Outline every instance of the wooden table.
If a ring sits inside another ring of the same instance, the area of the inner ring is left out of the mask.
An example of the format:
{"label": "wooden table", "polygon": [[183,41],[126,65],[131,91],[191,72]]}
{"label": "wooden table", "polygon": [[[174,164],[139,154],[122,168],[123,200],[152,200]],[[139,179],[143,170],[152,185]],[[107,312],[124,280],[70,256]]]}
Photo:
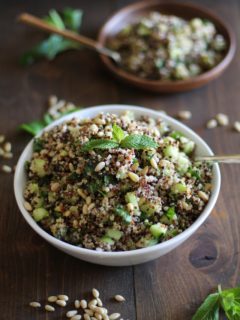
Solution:
{"label": "wooden table", "polygon": [[[191,239],[169,254],[153,262],[133,267],[114,268],[92,265],[68,256],[49,245],[33,232],[23,219],[16,205],[13,193],[13,176],[8,174],[0,174],[0,200],[1,205],[0,220],[0,319],[26,320],[31,319],[65,319],[62,309],[54,314],[47,315],[43,312],[36,312],[28,307],[29,301],[38,299],[43,301],[48,295],[63,292],[68,294],[73,299],[88,294],[92,287],[99,288],[103,299],[112,310],[120,311],[124,319],[135,320],[188,320],[204,298],[221,283],[224,288],[239,285],[240,257],[240,214],[239,210],[240,182],[240,166],[234,165],[222,166],[222,185],[220,197],[214,210],[206,222]],[[170,95],[152,94],[129,87],[114,80],[103,68],[95,54],[86,50],[64,53],[52,62],[43,61],[26,68],[19,65],[18,60],[21,54],[42,38],[42,33],[16,24],[15,19],[20,12],[27,11],[42,16],[51,8],[59,9],[69,5],[83,9],[85,13],[83,31],[86,35],[95,36],[100,26],[111,13],[132,1],[126,0],[96,0],[86,1],[82,0],[62,1],[53,0],[29,1],[10,0],[0,2],[0,28],[1,32],[0,51],[0,133],[4,133],[13,144],[14,152],[14,159],[6,162],[14,165],[24,146],[29,141],[29,136],[17,130],[18,125],[24,122],[39,118],[46,108],[47,97],[54,93],[59,97],[84,106],[89,106],[110,103],[128,103],[156,109],[164,109],[171,115],[175,115],[179,109],[188,109],[192,111],[193,117],[188,124],[206,140],[216,153],[228,153],[239,152],[240,142],[240,135],[229,128],[205,129],[205,122],[219,112],[227,113],[232,121],[240,118],[240,83],[239,79],[240,69],[239,51],[230,67],[222,77],[202,89],[182,94]],[[201,0],[195,1],[210,8],[230,22],[239,40],[240,34],[240,2],[236,0]],[[123,304],[115,304],[109,300],[116,293],[123,294],[128,301]]]}

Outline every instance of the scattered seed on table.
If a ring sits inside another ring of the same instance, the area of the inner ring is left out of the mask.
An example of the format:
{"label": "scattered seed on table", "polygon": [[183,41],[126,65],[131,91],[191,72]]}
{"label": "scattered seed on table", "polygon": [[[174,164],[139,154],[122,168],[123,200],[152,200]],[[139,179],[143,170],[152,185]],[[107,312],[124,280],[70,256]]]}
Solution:
{"label": "scattered seed on table", "polygon": [[86,312],[84,315],[84,320],[91,320],[91,318]]}
{"label": "scattered seed on table", "polygon": [[3,143],[5,139],[5,136],[4,135],[0,135],[0,143]]}
{"label": "scattered seed on table", "polygon": [[92,290],[92,294],[95,298],[99,298],[99,294],[100,295],[98,290],[94,288]]}
{"label": "scattered seed on table", "polygon": [[[58,300],[57,297],[58,296],[49,296],[47,300],[50,302],[56,302]],[[30,211],[33,209],[29,209],[28,204],[31,205],[29,203],[25,202],[24,204],[25,208],[29,211]],[[28,210],[27,208],[28,206]]]}
{"label": "scattered seed on table", "polygon": [[10,142],[6,142],[3,147],[4,151],[8,153],[11,152],[12,146]]}
{"label": "scattered seed on table", "polygon": [[56,299],[56,304],[62,307],[65,307],[67,304],[68,303],[64,300],[62,300],[58,299],[57,301]]}
{"label": "scattered seed on table", "polygon": [[104,306],[103,305],[102,300],[99,298],[97,298],[97,305],[100,307]]}
{"label": "scattered seed on table", "polygon": [[82,316],[78,314],[70,318],[70,320],[81,320]]}
{"label": "scattered seed on table", "polygon": [[39,302],[33,301],[35,302],[30,302],[29,305],[34,308],[38,308],[42,306],[41,305]]}
{"label": "scattered seed on table", "polygon": [[76,310],[71,310],[66,313],[66,317],[71,318],[76,315],[77,315],[78,311]]}
{"label": "scattered seed on table", "polygon": [[54,312],[55,310],[55,308],[53,306],[49,305],[45,305],[45,310],[49,312]]}
{"label": "scattered seed on table", "polygon": [[125,298],[121,295],[115,295],[115,297],[114,297],[116,301],[121,302],[125,301]]}
{"label": "scattered seed on table", "polygon": [[80,303],[80,305],[82,309],[86,309],[87,307],[87,301],[85,300],[81,300]]}
{"label": "scattered seed on table", "polygon": [[55,95],[51,95],[49,98],[49,101],[48,102],[50,107],[52,107],[52,106],[57,104],[58,100],[56,96]]}
{"label": "scattered seed on table", "polygon": [[102,315],[98,313],[95,313],[94,315],[97,320],[102,320]]}
{"label": "scattered seed on table", "polygon": [[59,300],[61,300],[68,301],[69,299],[69,297],[68,296],[63,294],[60,294],[57,296]]}
{"label": "scattered seed on table", "polygon": [[240,121],[235,121],[233,125],[233,128],[238,132],[240,132]]}
{"label": "scattered seed on table", "polygon": [[227,115],[222,113],[220,113],[216,115],[216,119],[220,126],[227,126],[229,123],[229,119]]}
{"label": "scattered seed on table", "polygon": [[216,119],[212,119],[208,121],[206,125],[206,126],[208,129],[212,129],[216,127],[217,127],[217,123]]}
{"label": "scattered seed on table", "polygon": [[182,119],[183,120],[188,120],[192,117],[192,113],[188,110],[182,110],[178,112],[178,118]]}
{"label": "scattered seed on table", "polygon": [[74,305],[76,309],[79,309],[80,307],[80,301],[79,300],[75,300]]}
{"label": "scattered seed on table", "polygon": [[114,313],[109,316],[109,320],[114,320],[118,319],[121,315],[118,313]]}
{"label": "scattered seed on table", "polygon": [[97,304],[97,299],[94,299],[90,301],[89,304],[89,305],[93,305],[96,306]]}
{"label": "scattered seed on table", "polygon": [[13,158],[13,153],[10,152],[6,152],[2,154],[3,157],[7,159]]}
{"label": "scattered seed on table", "polygon": [[10,166],[6,165],[2,165],[2,171],[6,173],[11,173],[12,172],[12,168]]}

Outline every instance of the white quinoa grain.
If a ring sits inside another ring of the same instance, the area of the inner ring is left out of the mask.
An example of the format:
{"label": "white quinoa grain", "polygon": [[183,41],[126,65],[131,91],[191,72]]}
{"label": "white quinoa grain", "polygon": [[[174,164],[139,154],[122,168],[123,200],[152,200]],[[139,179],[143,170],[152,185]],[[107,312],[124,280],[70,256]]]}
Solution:
{"label": "white quinoa grain", "polygon": [[191,118],[192,117],[192,113],[188,110],[182,110],[178,112],[178,118],[182,119],[183,120],[187,120]]}
{"label": "white quinoa grain", "polygon": [[125,298],[121,295],[115,295],[115,297],[114,297],[116,301],[121,302],[125,301]]}
{"label": "white quinoa grain", "polygon": [[33,301],[35,302],[30,302],[29,305],[30,306],[34,308],[38,308],[42,306],[41,305],[39,302]]}
{"label": "white quinoa grain", "polygon": [[11,152],[12,146],[10,142],[6,142],[3,147],[4,151],[8,153]]}
{"label": "white quinoa grain", "polygon": [[67,318],[71,318],[77,314],[79,312],[76,310],[71,310],[67,312],[66,315]]}
{"label": "white quinoa grain", "polygon": [[80,305],[82,309],[86,309],[87,307],[87,301],[85,300],[81,300],[80,303]]}
{"label": "white quinoa grain", "polygon": [[100,162],[100,164],[99,162],[95,168],[95,172],[99,172],[100,171],[105,167],[105,162]]}
{"label": "white quinoa grain", "polygon": [[78,314],[70,318],[70,320],[81,320],[82,316]]}
{"label": "white quinoa grain", "polygon": [[56,302],[56,304],[62,307],[65,307],[67,304],[68,303],[64,300],[58,299],[54,302]]}
{"label": "white quinoa grain", "polygon": [[207,122],[206,126],[208,129],[212,129],[216,127],[217,127],[217,121],[215,119],[211,119]]}
{"label": "white quinoa grain", "polygon": [[6,173],[11,173],[12,172],[12,168],[10,166],[6,165],[2,165],[2,171]]}
{"label": "white quinoa grain", "polygon": [[58,300],[57,297],[58,296],[50,296],[46,299],[50,302],[56,302]]}
{"label": "white quinoa grain", "polygon": [[227,126],[229,123],[229,119],[227,115],[222,113],[220,113],[216,115],[216,119],[219,125],[222,126]]}
{"label": "white quinoa grain", "polygon": [[209,197],[206,193],[200,190],[199,192],[198,190],[198,195],[202,200],[206,202],[207,200],[208,202]]}
{"label": "white quinoa grain", "polygon": [[121,315],[118,313],[114,313],[109,316],[109,320],[115,320],[119,318],[120,318]]}
{"label": "white quinoa grain", "polygon": [[75,308],[78,309],[80,308],[80,301],[79,300],[75,300],[74,303]]}
{"label": "white quinoa grain", "polygon": [[139,178],[140,179],[138,175],[132,172],[128,172],[128,177],[134,182],[139,182]]}
{"label": "white quinoa grain", "polygon": [[59,300],[61,300],[68,301],[69,299],[69,297],[68,296],[63,294],[60,294],[57,296]]}
{"label": "white quinoa grain", "polygon": [[32,207],[30,203],[26,201],[24,203],[24,208],[28,211],[32,211]]}
{"label": "white quinoa grain", "polygon": [[233,125],[233,128],[238,132],[240,132],[240,121],[235,121]]}
{"label": "white quinoa grain", "polygon": [[45,310],[49,312],[54,312],[55,310],[55,308],[53,306],[49,305],[45,305]]}

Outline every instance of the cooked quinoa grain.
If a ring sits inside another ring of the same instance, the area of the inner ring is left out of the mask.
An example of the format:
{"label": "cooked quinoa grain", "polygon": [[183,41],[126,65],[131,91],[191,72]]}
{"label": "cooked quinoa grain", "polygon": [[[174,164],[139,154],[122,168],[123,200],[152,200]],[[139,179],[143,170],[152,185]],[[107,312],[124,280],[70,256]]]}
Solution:
{"label": "cooked quinoa grain", "polygon": [[[95,118],[82,120],[74,119],[63,123],[44,133],[33,142],[39,147],[33,153],[31,160],[26,163],[27,182],[24,193],[25,207],[40,226],[56,238],[77,246],[98,251],[121,251],[137,249],[153,245],[172,238],[186,229],[198,218],[205,206],[211,194],[212,167],[209,163],[194,163],[192,157],[195,147],[194,142],[190,140],[180,132],[174,131],[160,118],[156,120],[146,117],[134,118],[134,113],[126,112],[120,116],[112,114],[99,114]],[[57,299],[67,301],[68,297],[60,294]],[[87,308],[86,304],[80,301],[81,308]],[[92,130],[93,126],[97,125],[97,130]],[[130,141],[134,137],[134,143]]]}
{"label": "cooked quinoa grain", "polygon": [[219,34],[215,26],[212,22],[197,17],[188,21],[176,16],[160,14],[159,12],[151,12],[144,16],[140,17],[138,21],[128,25],[118,32],[116,36],[110,39],[108,44],[111,49],[119,52],[121,56],[121,67],[127,71],[140,77],[155,80],[169,80],[174,81],[187,79],[201,74],[217,65],[223,58],[225,54],[227,46],[227,42],[223,35]]}

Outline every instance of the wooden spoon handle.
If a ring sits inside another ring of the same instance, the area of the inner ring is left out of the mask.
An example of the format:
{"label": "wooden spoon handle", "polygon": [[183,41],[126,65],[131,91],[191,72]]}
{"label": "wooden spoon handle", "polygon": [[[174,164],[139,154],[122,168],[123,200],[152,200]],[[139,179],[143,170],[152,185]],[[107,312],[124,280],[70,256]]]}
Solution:
{"label": "wooden spoon handle", "polygon": [[77,42],[97,51],[101,50],[102,46],[97,42],[91,39],[68,30],[60,30],[38,18],[30,14],[26,13],[23,13],[18,16],[18,21],[22,22],[22,23],[30,25],[43,30],[49,33],[54,33],[64,37],[70,40]]}

